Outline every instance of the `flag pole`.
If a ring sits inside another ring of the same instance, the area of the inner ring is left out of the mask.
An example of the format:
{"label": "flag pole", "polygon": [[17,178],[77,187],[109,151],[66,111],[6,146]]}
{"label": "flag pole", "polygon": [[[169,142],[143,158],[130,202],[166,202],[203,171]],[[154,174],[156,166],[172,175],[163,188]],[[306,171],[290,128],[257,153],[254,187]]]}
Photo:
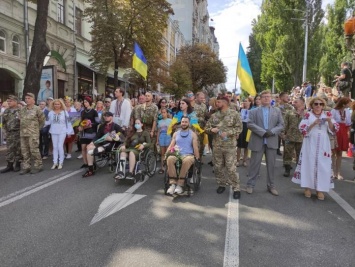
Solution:
{"label": "flag pole", "polygon": [[238,73],[238,69],[239,55],[239,51],[241,42],[239,45],[238,54],[237,65],[236,72],[236,76],[235,83],[234,94],[237,90],[236,87],[237,83]]}

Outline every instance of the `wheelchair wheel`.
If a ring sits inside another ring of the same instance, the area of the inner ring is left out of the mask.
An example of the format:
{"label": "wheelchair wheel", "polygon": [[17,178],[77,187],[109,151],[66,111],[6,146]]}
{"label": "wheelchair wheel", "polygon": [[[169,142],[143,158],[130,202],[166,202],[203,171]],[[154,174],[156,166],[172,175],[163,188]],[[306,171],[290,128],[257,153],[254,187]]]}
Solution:
{"label": "wheelchair wheel", "polygon": [[200,187],[201,183],[201,167],[199,163],[195,163],[193,169],[193,174],[191,180],[192,178],[193,187],[194,191],[198,191]]}
{"label": "wheelchair wheel", "polygon": [[109,156],[109,171],[111,172],[115,172],[117,164],[116,154],[115,152],[111,152]]}
{"label": "wheelchair wheel", "polygon": [[98,154],[100,155],[95,155],[94,158],[94,162],[96,166],[96,168],[100,168],[104,167],[107,163],[108,162],[108,158],[107,156],[103,154]]}
{"label": "wheelchair wheel", "polygon": [[169,188],[169,179],[167,171],[165,171],[164,176],[164,194],[167,195],[167,191]]}
{"label": "wheelchair wheel", "polygon": [[157,161],[155,153],[153,151],[149,150],[145,156],[145,160],[146,172],[149,177],[152,177],[155,173],[157,165]]}

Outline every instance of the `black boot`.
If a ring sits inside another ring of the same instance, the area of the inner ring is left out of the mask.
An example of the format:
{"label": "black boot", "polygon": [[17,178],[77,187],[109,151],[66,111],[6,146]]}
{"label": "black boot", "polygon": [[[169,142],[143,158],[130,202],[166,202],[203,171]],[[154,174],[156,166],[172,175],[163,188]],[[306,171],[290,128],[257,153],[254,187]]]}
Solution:
{"label": "black boot", "polygon": [[13,170],[15,172],[17,172],[21,170],[21,162],[17,161],[16,160],[14,164],[13,167],[14,165]]}
{"label": "black boot", "polygon": [[285,165],[285,173],[282,175],[285,177],[289,177],[290,175],[291,166],[289,165]]}
{"label": "black boot", "polygon": [[8,162],[7,167],[1,171],[0,172],[1,173],[6,173],[14,170],[13,167],[13,162]]}

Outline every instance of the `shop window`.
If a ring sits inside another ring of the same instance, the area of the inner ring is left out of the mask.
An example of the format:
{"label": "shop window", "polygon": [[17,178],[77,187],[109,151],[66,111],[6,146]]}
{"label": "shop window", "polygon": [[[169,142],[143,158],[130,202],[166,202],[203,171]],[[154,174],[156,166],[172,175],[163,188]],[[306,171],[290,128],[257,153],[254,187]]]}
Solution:
{"label": "shop window", "polygon": [[4,32],[0,30],[0,52],[4,52],[5,54],[6,50],[6,36]]}
{"label": "shop window", "polygon": [[19,57],[20,55],[20,44],[18,36],[14,35],[16,36],[13,36],[12,41],[12,54],[15,56]]}

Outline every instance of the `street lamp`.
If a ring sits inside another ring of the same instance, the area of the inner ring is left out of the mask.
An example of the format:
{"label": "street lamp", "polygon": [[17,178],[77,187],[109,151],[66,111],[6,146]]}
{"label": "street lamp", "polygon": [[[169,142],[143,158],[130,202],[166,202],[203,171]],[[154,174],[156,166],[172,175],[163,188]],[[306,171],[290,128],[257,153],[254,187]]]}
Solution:
{"label": "street lamp", "polygon": [[[344,26],[345,42],[347,49],[351,51],[352,53],[352,71],[354,71],[355,67],[355,41],[354,37],[355,31],[355,18],[354,16],[345,21]],[[355,94],[354,90],[354,86],[352,86],[351,91],[351,96],[353,97]]]}

